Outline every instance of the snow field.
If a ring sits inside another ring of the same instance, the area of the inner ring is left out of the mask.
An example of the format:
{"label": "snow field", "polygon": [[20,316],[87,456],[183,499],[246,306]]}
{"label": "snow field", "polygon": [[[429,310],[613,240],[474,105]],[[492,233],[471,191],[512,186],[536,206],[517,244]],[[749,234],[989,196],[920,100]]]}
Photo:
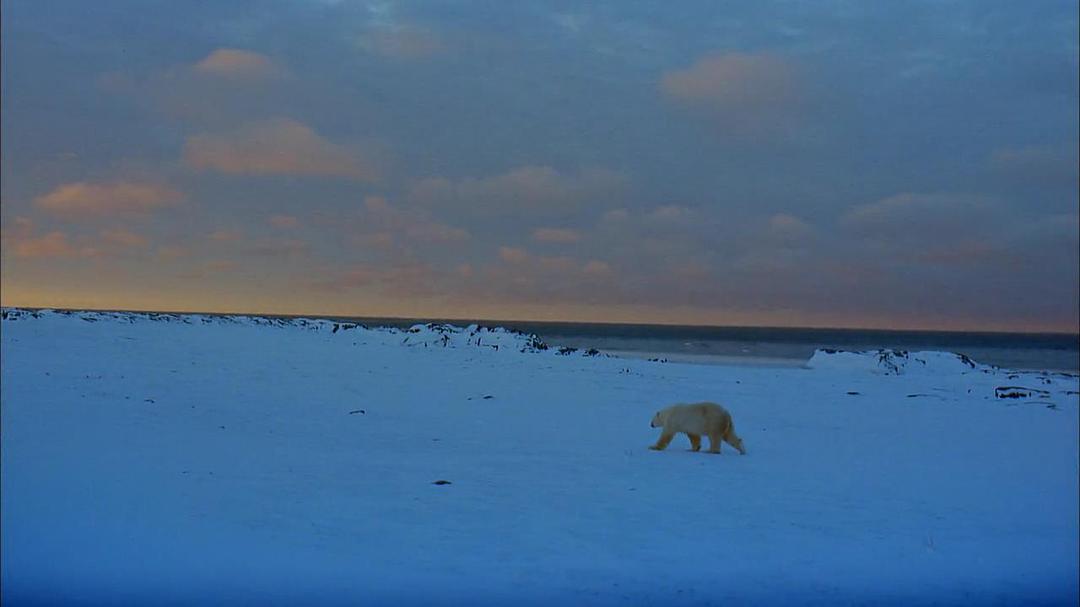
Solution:
{"label": "snow field", "polygon": [[[924,355],[920,370],[886,375],[866,358],[818,354],[810,369],[690,365],[535,351],[526,335],[420,328],[414,332],[334,328],[328,321],[276,324],[243,319],[161,317],[12,312],[2,325],[2,599],[8,601],[148,601],[163,604],[257,602],[428,603],[723,604],[894,602],[1075,604],[1078,594],[1078,449],[1077,378],[955,366],[948,355]],[[691,453],[683,436],[662,453],[647,450],[659,431],[648,427],[652,412],[674,401],[717,400],[730,410],[749,455]],[[993,389],[1006,384],[1046,389],[1046,397],[999,399]]]}

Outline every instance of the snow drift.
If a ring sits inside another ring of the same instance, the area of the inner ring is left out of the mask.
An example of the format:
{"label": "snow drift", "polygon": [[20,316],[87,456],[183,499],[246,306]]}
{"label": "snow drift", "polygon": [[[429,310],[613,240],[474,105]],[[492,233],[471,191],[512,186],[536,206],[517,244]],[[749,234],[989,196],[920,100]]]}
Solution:
{"label": "snow drift", "polygon": [[857,352],[826,349],[818,349],[806,364],[807,368],[818,369],[845,370],[876,373],[884,375],[919,374],[933,376],[976,372],[989,373],[993,371],[994,367],[977,363],[965,355],[956,353],[935,351],[910,352],[902,350],[885,349]]}

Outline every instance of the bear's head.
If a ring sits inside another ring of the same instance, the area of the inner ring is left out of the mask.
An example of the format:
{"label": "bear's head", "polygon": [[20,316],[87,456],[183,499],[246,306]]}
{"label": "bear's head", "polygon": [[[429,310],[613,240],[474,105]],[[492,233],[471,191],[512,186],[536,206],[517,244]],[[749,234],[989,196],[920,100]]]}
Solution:
{"label": "bear's head", "polygon": [[731,438],[728,442],[737,449],[738,453],[745,455],[746,451],[743,442],[741,438],[732,434]]}
{"label": "bear's head", "polygon": [[666,410],[661,410],[656,412],[651,421],[650,427],[655,428],[664,426],[666,422]]}

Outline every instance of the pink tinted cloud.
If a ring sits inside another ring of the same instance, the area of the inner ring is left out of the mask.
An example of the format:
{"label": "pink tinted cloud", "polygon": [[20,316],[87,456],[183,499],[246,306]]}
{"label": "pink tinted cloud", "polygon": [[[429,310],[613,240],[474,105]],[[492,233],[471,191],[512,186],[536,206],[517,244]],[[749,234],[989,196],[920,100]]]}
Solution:
{"label": "pink tinted cloud", "polygon": [[35,199],[34,205],[57,216],[72,219],[119,215],[142,214],[178,203],[184,198],[183,194],[167,186],[156,184],[122,181],[103,183],[79,182],[61,185],[52,191]]}
{"label": "pink tinted cloud", "polygon": [[65,233],[58,231],[53,231],[39,237],[30,237],[18,240],[15,244],[14,248],[16,256],[23,258],[68,258],[80,256],[79,250],[73,246]]}
{"label": "pink tinted cloud", "polygon": [[466,230],[452,226],[435,222],[422,222],[405,228],[405,235],[409,238],[418,242],[435,243],[447,243],[462,242],[470,239],[470,234]]}
{"label": "pink tinted cloud", "polygon": [[940,265],[965,265],[990,261],[995,261],[1005,263],[1007,253],[1000,248],[984,241],[961,241],[954,243],[944,243],[913,254],[911,257],[917,261]]}
{"label": "pink tinted cloud", "polygon": [[800,218],[790,214],[785,213],[773,214],[769,219],[768,223],[770,235],[783,241],[788,242],[793,242],[805,240],[813,235],[815,231],[812,226]]}
{"label": "pink tinted cloud", "polygon": [[538,228],[533,231],[532,236],[533,240],[538,242],[564,244],[575,243],[581,240],[581,234],[576,230],[560,228]]}
{"label": "pink tinted cloud", "polygon": [[457,288],[456,295],[474,297],[478,294],[490,301],[510,302],[589,303],[614,300],[619,289],[616,279],[616,273],[608,262],[597,259],[582,260],[569,256],[555,256],[535,255],[520,247],[503,246],[499,248],[494,260],[475,269],[470,266],[469,271],[461,276],[465,281],[450,288]]}
{"label": "pink tinted cloud", "polygon": [[391,26],[375,28],[358,40],[359,47],[371,52],[389,58],[403,60],[414,60],[425,59],[446,51],[446,46],[441,37],[432,30],[424,27],[412,25],[404,26]]}
{"label": "pink tinted cloud", "polygon": [[1073,145],[1035,145],[998,149],[993,152],[989,161],[990,167],[1000,174],[1019,181],[1045,186],[1076,185],[1080,180],[1077,147]]}
{"label": "pink tinted cloud", "polygon": [[125,249],[134,248],[143,248],[147,246],[149,242],[147,238],[122,228],[112,229],[101,233],[101,242],[104,244]]}
{"label": "pink tinted cloud", "polygon": [[243,49],[218,49],[197,62],[165,67],[140,75],[124,69],[103,74],[97,80],[98,86],[107,92],[124,98],[147,109],[187,123],[215,130],[231,128],[260,117],[279,115],[282,98],[297,85],[285,69],[266,56]]}
{"label": "pink tinted cloud", "polygon": [[711,117],[724,127],[736,131],[758,131],[775,129],[777,120],[790,118],[801,102],[801,87],[793,67],[785,60],[772,54],[732,53],[720,53],[704,56],[687,68],[669,71],[663,75],[660,84],[661,90],[671,99],[689,108],[700,111]]}
{"label": "pink tinted cloud", "polygon": [[293,229],[299,227],[300,223],[299,219],[295,216],[281,215],[272,215],[267,220],[270,225],[280,229]]}
{"label": "pink tinted cloud", "polygon": [[905,243],[910,246],[933,243],[945,238],[953,240],[977,233],[992,237],[993,230],[1005,227],[1007,220],[1000,205],[986,198],[961,194],[943,193],[902,193],[873,202],[852,207],[840,219],[840,226],[854,235],[876,239],[882,242]]}
{"label": "pink tinted cloud", "polygon": [[295,238],[267,238],[259,239],[249,236],[242,231],[230,229],[219,229],[206,235],[206,239],[218,245],[214,249],[219,253],[231,255],[253,255],[263,257],[297,258],[308,255],[311,251],[311,247],[308,242]]}
{"label": "pink tinted cloud", "polygon": [[360,152],[326,140],[304,124],[290,119],[277,119],[257,123],[226,134],[200,134],[188,138],[184,148],[184,161],[194,169],[242,175],[291,175],[347,178],[358,181],[374,181],[379,177],[379,171],[374,162],[364,157]]}
{"label": "pink tinted cloud", "polygon": [[234,230],[225,230],[223,229],[214,231],[207,235],[207,238],[212,241],[222,243],[241,242],[245,237],[242,232]]}
{"label": "pink tinted cloud", "polygon": [[595,277],[608,275],[613,271],[607,262],[593,259],[584,264],[572,257],[563,255],[555,256],[533,255],[523,248],[506,246],[498,248],[498,259],[502,262],[501,266],[490,269],[496,272],[507,270],[511,271],[514,275],[506,275],[505,278],[531,278],[552,277],[576,279],[586,275]]}
{"label": "pink tinted cloud", "polygon": [[583,272],[588,275],[599,276],[611,274],[611,267],[607,262],[596,260],[591,260],[586,263],[582,269]]}
{"label": "pink tinted cloud", "polygon": [[253,254],[265,257],[302,257],[308,255],[311,251],[311,247],[307,242],[297,239],[279,239],[262,241],[253,244],[248,251]]}
{"label": "pink tinted cloud", "polygon": [[158,248],[156,254],[159,259],[170,261],[190,256],[191,252],[189,248],[177,245],[166,245]]}
{"label": "pink tinted cloud", "polygon": [[39,235],[33,221],[26,218],[15,218],[14,227],[4,230],[3,241],[4,248],[14,253],[17,258],[95,258],[114,257],[135,249],[147,248],[149,240],[124,228],[117,228],[100,232],[95,238],[89,236],[72,238],[66,232],[55,230]]}
{"label": "pink tinted cloud", "polygon": [[690,209],[679,205],[673,205],[672,204],[659,206],[648,213],[647,219],[659,222],[673,222],[684,221],[690,218],[694,212]]}
{"label": "pink tinted cloud", "polygon": [[525,249],[504,246],[499,248],[498,254],[500,259],[505,262],[512,264],[518,264],[524,262],[529,258],[529,254]]}
{"label": "pink tinted cloud", "polygon": [[204,271],[214,273],[223,273],[232,271],[237,269],[238,265],[236,262],[229,260],[215,260],[204,263],[202,267]]}
{"label": "pink tinted cloud", "polygon": [[625,191],[628,181],[621,173],[600,169],[589,169],[574,173],[564,173],[547,166],[521,166],[502,174],[487,177],[452,180],[441,177],[426,178],[415,184],[409,194],[409,201],[422,206],[448,208],[458,212],[470,212],[485,216],[527,213],[535,215],[563,215],[576,211],[584,205],[605,205]]}
{"label": "pink tinted cloud", "polygon": [[312,282],[309,286],[317,290],[333,292],[342,292],[355,289],[371,289],[401,297],[428,296],[438,293],[438,275],[430,265],[422,262],[404,262],[386,265],[356,264],[326,280]]}
{"label": "pink tinted cloud", "polygon": [[270,78],[281,77],[285,71],[267,57],[258,53],[241,49],[221,48],[214,51],[195,65],[193,69],[196,73],[215,76],[241,78]]}
{"label": "pink tinted cloud", "polygon": [[390,250],[395,246],[396,240],[393,234],[385,232],[377,232],[373,233],[355,234],[350,239],[352,243],[358,247],[385,250]]}
{"label": "pink tinted cloud", "polygon": [[470,233],[463,229],[436,221],[423,211],[404,209],[391,204],[383,196],[369,196],[364,199],[364,209],[361,214],[361,227],[363,233],[354,236],[354,241],[361,242],[366,241],[379,246],[386,247],[391,245],[400,238],[417,243],[438,244],[447,244],[464,242],[471,238]]}

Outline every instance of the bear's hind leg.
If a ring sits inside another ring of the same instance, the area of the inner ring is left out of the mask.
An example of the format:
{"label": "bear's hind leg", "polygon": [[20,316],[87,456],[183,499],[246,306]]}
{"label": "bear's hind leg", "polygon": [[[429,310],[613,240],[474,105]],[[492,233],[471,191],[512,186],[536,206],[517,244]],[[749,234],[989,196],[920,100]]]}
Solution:
{"label": "bear's hind leg", "polygon": [[710,446],[709,453],[717,454],[721,453],[721,444],[722,440],[720,434],[709,434]]}
{"label": "bear's hind leg", "polygon": [[689,439],[691,444],[691,450],[695,452],[700,451],[701,445],[701,436],[697,434],[687,433]]}
{"label": "bear's hind leg", "polygon": [[664,450],[674,437],[676,433],[664,430],[661,434],[656,444],[649,447],[650,449],[655,450]]}

